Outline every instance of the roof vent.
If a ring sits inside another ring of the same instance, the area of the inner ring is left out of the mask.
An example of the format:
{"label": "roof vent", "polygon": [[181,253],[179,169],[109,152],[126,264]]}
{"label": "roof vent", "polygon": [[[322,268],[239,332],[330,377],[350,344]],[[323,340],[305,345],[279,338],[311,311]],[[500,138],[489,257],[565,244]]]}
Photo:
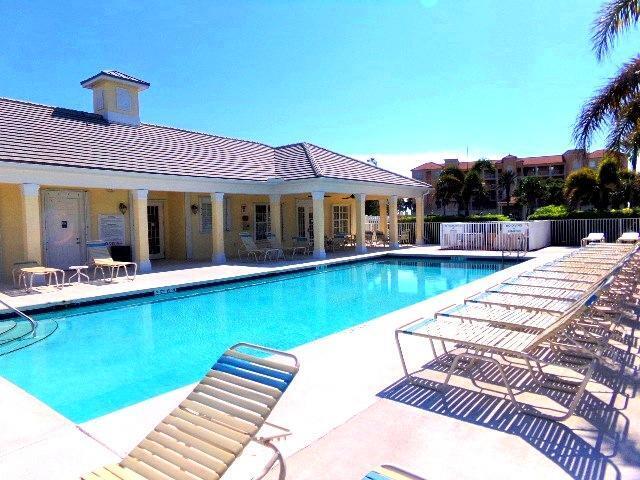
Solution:
{"label": "roof vent", "polygon": [[139,92],[148,88],[150,83],[124,73],[114,70],[102,70],[97,74],[81,82],[81,87],[93,90],[93,109],[94,113],[101,115],[109,122],[136,126],[140,124],[139,104],[138,97]]}

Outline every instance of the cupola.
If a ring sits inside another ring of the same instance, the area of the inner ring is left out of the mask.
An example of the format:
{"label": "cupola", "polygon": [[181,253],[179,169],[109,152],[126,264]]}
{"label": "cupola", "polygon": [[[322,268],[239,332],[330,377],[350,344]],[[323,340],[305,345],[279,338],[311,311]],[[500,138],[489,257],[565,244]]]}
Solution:
{"label": "cupola", "polygon": [[114,70],[104,70],[81,82],[81,87],[93,90],[93,112],[102,116],[109,122],[136,126],[140,124],[140,119],[138,93],[150,87],[150,83],[124,73]]}

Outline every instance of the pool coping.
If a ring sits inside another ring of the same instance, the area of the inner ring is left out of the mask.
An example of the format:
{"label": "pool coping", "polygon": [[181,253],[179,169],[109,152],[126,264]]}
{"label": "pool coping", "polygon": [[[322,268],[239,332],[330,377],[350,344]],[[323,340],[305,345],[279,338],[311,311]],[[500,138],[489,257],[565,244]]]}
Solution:
{"label": "pool coping", "polygon": [[[321,266],[334,266],[360,262],[383,257],[400,258],[413,257],[417,258],[462,259],[517,262],[527,261],[539,256],[526,254],[516,258],[499,255],[491,253],[479,255],[469,251],[444,251],[447,253],[418,252],[416,247],[410,248],[360,254],[328,259],[277,266],[273,267],[269,270],[255,271],[245,273],[225,275],[220,277],[200,280],[177,282],[170,282],[157,286],[135,286],[135,279],[130,283],[105,283],[104,286],[119,285],[129,285],[133,287],[124,291],[97,292],[93,295],[55,300],[47,300],[26,303],[16,307],[21,311],[36,314],[57,311],[80,306],[87,306],[101,304],[116,300],[123,300],[154,296],[215,286],[273,277],[292,273],[317,270]],[[0,320],[16,316],[12,310],[0,305]],[[20,298],[21,300],[36,299],[35,296],[11,297],[0,292],[0,299],[7,299],[8,303],[12,303],[11,299]],[[167,272],[158,273],[181,273],[190,269],[180,269]],[[251,266],[261,267],[260,263]],[[265,263],[266,267],[273,263]],[[60,292],[47,292],[55,294]]]}

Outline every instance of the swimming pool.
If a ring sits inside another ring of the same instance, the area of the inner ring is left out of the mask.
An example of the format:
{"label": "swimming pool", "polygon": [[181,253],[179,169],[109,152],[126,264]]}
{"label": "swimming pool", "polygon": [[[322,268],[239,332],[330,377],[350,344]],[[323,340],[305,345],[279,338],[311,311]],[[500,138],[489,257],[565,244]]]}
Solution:
{"label": "swimming pool", "polygon": [[512,265],[498,261],[441,259],[404,259],[389,257],[382,259],[350,263],[321,269],[190,290],[171,294],[110,302],[55,311],[34,316],[41,323],[58,321],[58,330],[48,338],[25,349],[0,357],[0,373],[74,422],[83,422],[196,381],[201,377],[226,347],[242,340],[281,349],[288,349],[356,325],[470,282]]}

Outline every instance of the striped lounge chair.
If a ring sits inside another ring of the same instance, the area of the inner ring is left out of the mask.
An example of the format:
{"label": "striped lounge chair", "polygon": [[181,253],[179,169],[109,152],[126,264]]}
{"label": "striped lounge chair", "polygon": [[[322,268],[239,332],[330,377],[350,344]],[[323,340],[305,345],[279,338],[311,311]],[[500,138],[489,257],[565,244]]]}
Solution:
{"label": "striped lounge chair", "polygon": [[424,480],[423,478],[412,474],[396,467],[388,465],[382,465],[373,470],[366,475],[362,480]]}
{"label": "striped lounge chair", "polygon": [[254,479],[259,480],[266,476],[278,461],[280,465],[279,479],[284,480],[286,473],[284,460],[280,452],[272,442],[289,434],[288,430],[268,424],[283,431],[267,437],[259,437],[259,432],[272,410],[295,376],[299,367],[296,357],[287,353],[241,342],[227,350],[185,400],[156,426],[120,463],[106,466],[82,476],[82,480],[193,480],[200,479],[219,480],[251,440],[273,450],[273,455],[262,471]]}

